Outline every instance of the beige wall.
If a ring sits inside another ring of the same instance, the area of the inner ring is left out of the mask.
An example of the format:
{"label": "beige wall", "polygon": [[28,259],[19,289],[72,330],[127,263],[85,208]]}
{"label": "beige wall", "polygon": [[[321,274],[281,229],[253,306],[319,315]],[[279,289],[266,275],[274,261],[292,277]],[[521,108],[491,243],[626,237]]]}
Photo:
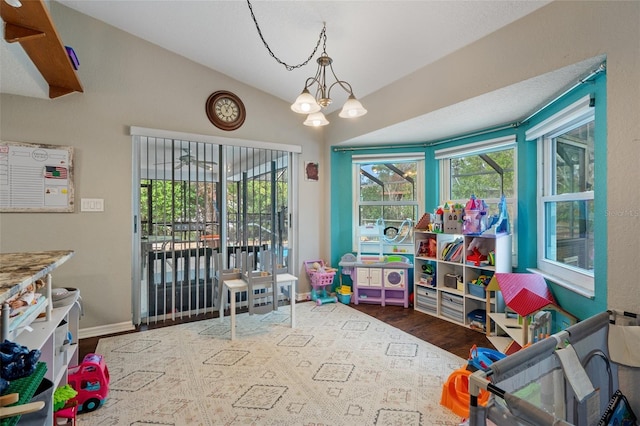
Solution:
{"label": "beige wall", "polygon": [[[291,112],[287,103],[134,37],[53,2],[52,15],[63,40],[78,52],[81,64],[78,74],[86,91],[53,100],[46,100],[10,95],[0,96],[0,140],[75,146],[76,203],[82,198],[104,198],[106,210],[102,213],[81,213],[78,205],[74,214],[6,213],[0,214],[0,252],[13,252],[61,249],[75,249],[76,255],[54,274],[54,285],[80,288],[86,313],[81,322],[81,329],[131,321],[131,238],[132,233],[131,178],[131,139],[128,126],[135,126],[225,137],[300,145],[304,148],[299,161],[315,160],[323,153],[319,133],[301,124],[298,115]],[[210,124],[204,110],[205,101],[212,92],[223,89],[230,90],[243,98],[247,112],[245,124],[238,131],[222,132]],[[299,216],[300,242],[314,242],[301,244],[300,259],[320,257],[318,242],[322,236],[318,209],[310,209]],[[299,180],[299,194],[301,206],[312,206],[317,200],[323,184]]]}
{"label": "beige wall", "polygon": [[[321,159],[320,183],[300,182],[300,259],[328,258],[329,212],[327,197],[329,175],[328,146],[399,121],[602,54],[608,57],[608,207],[615,214],[595,220],[608,231],[608,295],[610,307],[636,311],[640,301],[638,242],[640,238],[640,198],[637,194],[640,172],[640,2],[562,2],[557,1],[507,27],[361,100],[369,111],[369,119],[347,124],[331,116],[323,144],[317,133],[300,125],[284,102],[130,36],[54,3],[53,16],[63,39],[77,50],[81,60],[80,77],[86,92],[51,101],[4,95],[0,97],[0,138],[7,140],[72,145],[76,148],[76,198],[105,198],[105,213],[43,214],[1,214],[0,219],[0,252],[71,248],[78,254],[55,275],[56,284],[80,288],[87,312],[80,326],[86,328],[130,321],[131,207],[131,155],[128,125],[133,125],[202,134],[303,145],[302,161]],[[219,132],[209,124],[202,109],[208,93],[225,88],[243,97],[249,115],[243,127],[232,134]],[[389,115],[388,104],[404,106]]]}

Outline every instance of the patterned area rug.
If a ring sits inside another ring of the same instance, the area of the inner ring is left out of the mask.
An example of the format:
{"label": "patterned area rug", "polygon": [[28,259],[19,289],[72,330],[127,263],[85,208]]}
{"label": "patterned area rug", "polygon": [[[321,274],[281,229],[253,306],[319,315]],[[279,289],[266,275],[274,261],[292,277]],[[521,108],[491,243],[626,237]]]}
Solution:
{"label": "patterned area rug", "polygon": [[296,329],[289,328],[289,307],[264,315],[238,314],[236,340],[230,341],[230,318],[207,320],[114,337],[100,339],[96,352],[104,355],[110,372],[110,393],[104,405],[95,411],[78,415],[79,424],[87,426],[108,425],[455,425],[460,424],[461,418],[439,404],[443,385],[453,370],[460,368],[466,361],[341,303],[317,306],[309,302],[296,305]]}

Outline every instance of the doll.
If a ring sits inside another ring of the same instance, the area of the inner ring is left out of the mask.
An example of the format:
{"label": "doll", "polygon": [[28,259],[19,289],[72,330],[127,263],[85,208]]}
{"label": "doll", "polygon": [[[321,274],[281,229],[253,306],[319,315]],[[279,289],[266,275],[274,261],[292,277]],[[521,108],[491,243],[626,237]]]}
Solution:
{"label": "doll", "polygon": [[30,284],[17,295],[7,300],[12,310],[15,310],[23,307],[28,306],[34,303],[36,291],[44,287],[44,280],[39,279]]}

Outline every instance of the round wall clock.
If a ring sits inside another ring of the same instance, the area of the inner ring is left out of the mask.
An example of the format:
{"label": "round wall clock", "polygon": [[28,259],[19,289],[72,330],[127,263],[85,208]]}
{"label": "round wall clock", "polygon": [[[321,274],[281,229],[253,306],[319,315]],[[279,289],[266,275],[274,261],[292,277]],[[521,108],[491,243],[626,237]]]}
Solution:
{"label": "round wall clock", "polygon": [[205,104],[205,109],[208,119],[217,127],[223,130],[228,131],[235,130],[242,126],[245,120],[246,114],[245,108],[243,103],[238,96],[228,91],[216,91],[210,95]]}

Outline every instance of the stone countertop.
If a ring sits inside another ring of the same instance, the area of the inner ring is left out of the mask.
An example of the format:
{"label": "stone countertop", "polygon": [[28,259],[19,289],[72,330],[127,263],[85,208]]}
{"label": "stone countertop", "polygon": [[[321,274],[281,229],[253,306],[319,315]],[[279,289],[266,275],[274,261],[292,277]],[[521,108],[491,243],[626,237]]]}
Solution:
{"label": "stone countertop", "polygon": [[74,255],[74,251],[68,250],[59,250],[57,251],[23,252],[13,253],[0,253],[0,303],[1,303],[18,293],[34,281],[43,277],[64,263]]}

